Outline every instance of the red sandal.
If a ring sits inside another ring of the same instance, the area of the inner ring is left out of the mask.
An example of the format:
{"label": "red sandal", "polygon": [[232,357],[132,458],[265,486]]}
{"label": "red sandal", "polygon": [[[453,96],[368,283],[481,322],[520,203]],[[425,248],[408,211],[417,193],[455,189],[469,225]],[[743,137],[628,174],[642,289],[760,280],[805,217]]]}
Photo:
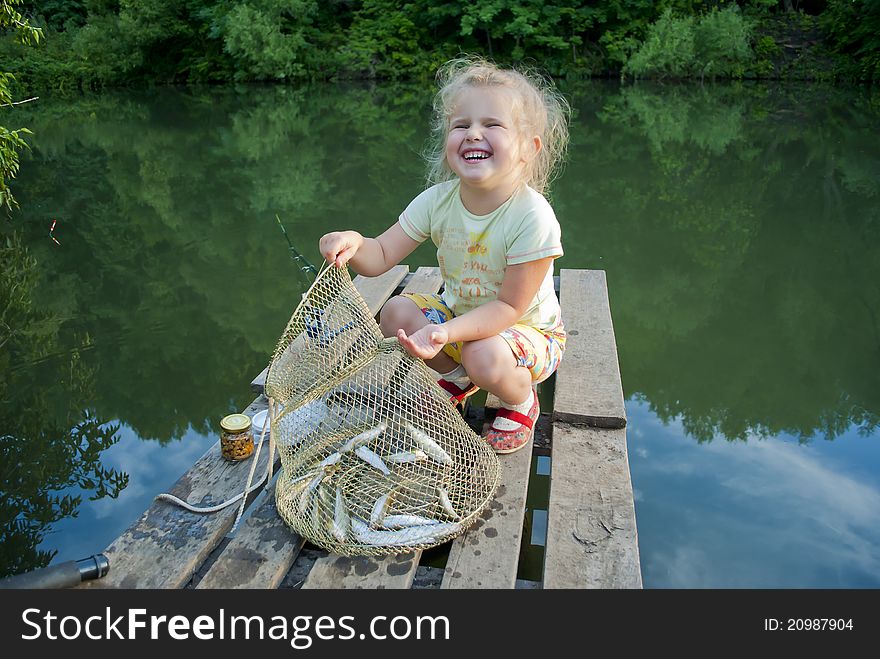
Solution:
{"label": "red sandal", "polygon": [[463,409],[467,398],[479,391],[479,387],[472,382],[465,390],[453,383],[441,378],[438,383],[450,396],[449,401],[455,406],[461,405]]}
{"label": "red sandal", "polygon": [[540,414],[540,408],[536,392],[532,389],[533,403],[527,415],[504,408],[498,410],[496,418],[505,418],[520,424],[518,428],[511,430],[501,430],[490,426],[485,439],[497,454],[507,454],[512,453],[526,446],[533,433],[534,425]]}

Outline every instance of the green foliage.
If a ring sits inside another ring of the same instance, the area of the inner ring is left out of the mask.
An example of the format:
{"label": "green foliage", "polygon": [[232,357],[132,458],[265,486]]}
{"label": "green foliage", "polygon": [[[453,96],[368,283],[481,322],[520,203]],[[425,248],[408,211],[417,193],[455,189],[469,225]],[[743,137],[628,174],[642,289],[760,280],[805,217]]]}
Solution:
{"label": "green foliage", "polygon": [[415,3],[402,6],[390,0],[365,0],[361,8],[355,12],[347,37],[340,49],[340,65],[355,77],[397,79],[413,76],[424,77],[433,73],[440,61],[437,55],[426,51],[419,46],[431,38],[425,27],[420,24],[420,11],[424,10]]}
{"label": "green foliage", "polygon": [[652,76],[663,77],[667,76],[684,77],[692,73],[695,66],[695,57],[694,16],[675,17],[671,9],[667,9],[656,22],[651,25],[643,43],[629,58],[622,72],[637,78]]}
{"label": "green foliage", "polygon": [[694,37],[694,47],[697,67],[701,76],[736,78],[742,78],[746,65],[754,58],[750,43],[752,36],[752,30],[735,4],[720,10],[714,8],[707,14],[699,18],[695,26]]}
{"label": "green foliage", "polygon": [[[28,147],[22,136],[31,132],[27,129],[10,130],[0,124],[0,209],[4,209],[6,213],[18,206],[7,183],[15,177],[19,170],[19,152]],[[21,4],[22,0],[1,0],[0,5],[0,34],[10,30],[19,44],[28,45],[37,45],[44,34],[40,28],[32,26],[13,6]],[[10,88],[15,78],[12,74],[0,70],[0,106],[12,106],[13,100]]]}
{"label": "green foliage", "polygon": [[[11,52],[0,39],[0,53],[26,88],[89,88],[147,83],[309,80],[336,78],[420,79],[430,77],[439,64],[461,53],[481,54],[504,64],[534,62],[554,76],[579,77],[625,73],[637,77],[734,77],[769,75],[815,78],[822,64],[808,57],[792,66],[780,66],[780,55],[765,48],[755,61],[749,46],[754,32],[760,39],[783,15],[791,29],[805,34],[814,31],[814,16],[772,0],[667,0],[657,3],[646,0],[474,0],[463,4],[428,0],[354,0],[343,2],[308,0],[35,0],[23,6],[52,34],[51,47],[23,54]],[[872,0],[831,0],[822,18],[850,77],[870,80],[877,65],[877,3]],[[802,5],[815,12],[826,5],[821,2]]]}
{"label": "green foliage", "polygon": [[[8,186],[8,181],[15,178],[19,170],[18,152],[29,147],[21,136],[32,132],[25,128],[11,131],[0,125],[0,209],[4,209],[8,212],[18,206]],[[0,73],[0,81],[5,75]]]}
{"label": "green foliage", "polygon": [[86,24],[88,14],[87,3],[80,0],[35,0],[24,4],[28,14],[35,17],[35,21],[43,25],[50,31],[61,32],[81,27]]}
{"label": "green foliage", "polygon": [[781,54],[781,50],[774,39],[768,35],[763,35],[755,42],[755,70],[758,76],[766,77],[773,73],[775,69],[774,62]]}
{"label": "green foliage", "polygon": [[676,16],[671,9],[666,9],[659,19],[649,27],[644,41],[628,59],[622,73],[638,78],[649,77],[672,77],[679,78],[695,76],[742,78],[747,64],[754,58],[750,43],[752,30],[736,6],[728,6],[721,10],[713,7],[711,11],[699,17],[689,15]]}
{"label": "green foliage", "polygon": [[820,18],[820,23],[829,36],[832,50],[839,58],[838,67],[844,77],[862,81],[880,82],[880,3],[875,0],[829,0],[827,8]]}
{"label": "green foliage", "polygon": [[225,52],[231,55],[235,63],[235,78],[241,80],[280,80],[304,78],[308,75],[310,53],[312,49],[313,25],[318,9],[316,0],[250,0],[229,6],[223,15],[215,14],[216,32],[222,39]]}

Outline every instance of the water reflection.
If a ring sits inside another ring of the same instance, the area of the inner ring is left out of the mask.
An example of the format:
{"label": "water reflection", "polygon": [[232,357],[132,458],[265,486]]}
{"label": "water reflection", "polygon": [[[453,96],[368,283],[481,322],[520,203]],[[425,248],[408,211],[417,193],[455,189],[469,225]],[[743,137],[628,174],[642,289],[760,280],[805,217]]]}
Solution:
{"label": "water reflection", "polygon": [[[218,418],[250,402],[249,380],[263,368],[305,284],[274,218],[278,214],[299,251],[317,263],[317,238],[329,228],[354,228],[371,235],[383,230],[422,187],[421,151],[427,134],[431,92],[414,88],[324,86],[311,88],[257,87],[110,94],[21,106],[20,123],[35,130],[34,146],[13,189],[24,211],[2,227],[36,259],[27,299],[35,313],[16,325],[35,337],[51,325],[52,345],[24,351],[1,346],[4,428],[26,428],[22,419],[63,406],[66,420],[89,410],[100,429],[115,418],[123,428],[94,458],[110,474],[131,473],[131,484],[111,506],[166,487],[148,475],[161,452],[181,471],[195,459],[189,452],[212,442]],[[880,147],[874,135],[880,106],[875,95],[820,88],[618,86],[589,83],[566,89],[576,108],[569,162],[552,199],[563,226],[566,253],[556,267],[607,269],[625,391],[638,414],[630,430],[664,437],[663,421],[678,430],[668,454],[688,449],[695,471],[716,480],[715,460],[741,454],[716,439],[746,440],[756,456],[792,462],[816,449],[815,440],[800,455],[788,443],[752,441],[756,437],[839,438],[834,447],[859,430],[875,444],[880,405]],[[741,533],[745,518],[760,514],[730,486],[715,493],[729,510],[716,535],[669,547],[650,529],[668,524],[674,502],[662,500],[678,477],[634,465],[634,482],[642,497],[638,520],[647,585],[712,584],[756,548],[780,539],[769,532]],[[144,507],[141,499],[118,516],[98,517],[104,501],[51,517],[38,517],[36,540],[55,529],[41,550],[75,547],[88,527],[91,553],[113,539]],[[76,472],[62,461],[43,472],[30,462],[28,479],[69,491]],[[699,564],[704,554],[705,574],[651,578],[665,561]],[[72,396],[71,359],[90,383]],[[433,250],[425,244],[408,261],[414,265],[434,262]],[[793,577],[829,563],[821,549]],[[725,552],[721,540],[729,534],[741,539],[742,554]],[[53,218],[60,248],[45,236]],[[695,509],[694,528],[714,509]],[[749,457],[729,469],[756,470]],[[10,544],[6,565],[23,553]]]}
{"label": "water reflection", "polygon": [[[118,432],[120,441],[102,453],[102,463],[108,468],[132,475],[128,486],[114,499],[102,499],[83,507],[78,518],[67,518],[53,525],[45,544],[58,547],[59,553],[54,562],[79,559],[101,551],[120,532],[137,520],[150,505],[156,494],[168,491],[181,475],[216,442],[216,436],[189,430],[178,440],[165,445],[156,442],[142,441],[130,427],[122,426]],[[118,529],[116,534],[108,538],[104,538],[103,529]],[[83,533],[82,529],[100,529],[99,533]]]}
{"label": "water reflection", "polygon": [[607,269],[625,392],[642,396],[662,419],[681,417],[688,433],[702,442],[718,435],[733,439],[784,432],[806,437],[818,432],[832,439],[854,423],[871,433],[876,429],[880,407],[880,322],[880,175],[880,145],[875,138],[876,101],[826,90],[803,90],[791,96],[763,88],[638,88],[581,102],[581,117],[597,116],[580,124],[568,169],[558,188],[567,254],[575,264]]}
{"label": "water reflection", "polygon": [[[76,516],[84,498],[94,501],[107,497],[115,498],[128,482],[128,474],[106,467],[101,461],[101,454],[118,441],[116,426],[106,425],[90,406],[94,393],[95,371],[81,356],[90,343],[89,335],[73,334],[67,347],[62,345],[62,322],[52,311],[35,307],[34,292],[38,276],[37,263],[21,243],[20,235],[14,231],[0,246],[0,361],[3,368],[0,380],[0,487],[0,577],[48,564],[56,552],[41,546],[48,529],[55,523]],[[33,366],[26,370],[17,367],[23,362]]]}
{"label": "water reflection", "polygon": [[786,435],[743,443],[715,442],[700,447],[691,441],[679,419],[663,424],[641,403],[629,403],[627,409],[631,428],[628,436],[644,582],[645,587],[678,588],[803,588],[879,587],[880,578],[880,447],[874,438],[864,438],[852,427],[832,444],[817,438],[805,443]]}

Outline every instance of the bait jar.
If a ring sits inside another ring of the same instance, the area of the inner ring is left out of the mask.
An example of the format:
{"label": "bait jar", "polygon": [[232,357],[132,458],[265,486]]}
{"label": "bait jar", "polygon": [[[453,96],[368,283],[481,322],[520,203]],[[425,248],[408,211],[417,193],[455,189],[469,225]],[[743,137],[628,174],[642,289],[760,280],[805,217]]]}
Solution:
{"label": "bait jar", "polygon": [[254,442],[250,417],[244,414],[231,414],[221,419],[221,453],[224,458],[231,461],[239,461],[250,457],[254,449]]}

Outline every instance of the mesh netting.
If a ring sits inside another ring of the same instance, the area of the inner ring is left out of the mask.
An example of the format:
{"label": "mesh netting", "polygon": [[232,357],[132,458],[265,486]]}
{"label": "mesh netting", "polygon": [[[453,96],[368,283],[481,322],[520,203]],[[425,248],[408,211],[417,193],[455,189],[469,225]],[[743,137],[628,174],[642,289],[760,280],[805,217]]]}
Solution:
{"label": "mesh netting", "polygon": [[501,476],[497,457],[460,417],[426,365],[406,352],[395,338],[385,339],[345,268],[330,267],[321,272],[292,316],[277,346],[266,378],[265,393],[275,402],[270,432],[280,452],[283,470],[276,485],[276,504],[280,515],[300,536],[332,552],[344,555],[384,555],[431,547],[455,537],[475,521],[494,494]]}

